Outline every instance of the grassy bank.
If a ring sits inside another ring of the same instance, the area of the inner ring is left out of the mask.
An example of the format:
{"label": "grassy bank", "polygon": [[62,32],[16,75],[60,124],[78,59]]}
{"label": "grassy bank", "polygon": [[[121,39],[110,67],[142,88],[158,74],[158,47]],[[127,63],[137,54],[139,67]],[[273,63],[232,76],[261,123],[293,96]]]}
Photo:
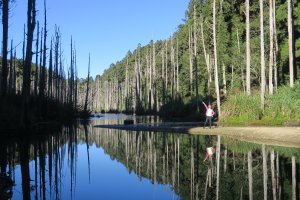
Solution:
{"label": "grassy bank", "polygon": [[224,125],[230,124],[231,125],[271,125],[269,126],[278,125],[300,125],[300,84],[298,81],[293,89],[287,86],[280,87],[273,95],[266,95],[264,109],[260,109],[260,91],[255,92],[250,96],[248,96],[244,93],[230,95],[226,101],[222,106],[222,117],[220,122]]}

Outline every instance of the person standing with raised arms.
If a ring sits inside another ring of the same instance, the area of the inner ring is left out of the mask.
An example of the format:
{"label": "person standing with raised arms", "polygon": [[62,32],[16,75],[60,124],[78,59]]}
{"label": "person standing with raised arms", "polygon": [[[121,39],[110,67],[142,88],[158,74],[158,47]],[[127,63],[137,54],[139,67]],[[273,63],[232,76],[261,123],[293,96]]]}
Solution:
{"label": "person standing with raised arms", "polygon": [[210,104],[208,104],[208,107],[202,100],[202,104],[205,106],[206,110],[206,119],[203,127],[204,129],[207,123],[208,121],[209,123],[209,125],[211,129],[212,119],[215,113],[212,108]]}

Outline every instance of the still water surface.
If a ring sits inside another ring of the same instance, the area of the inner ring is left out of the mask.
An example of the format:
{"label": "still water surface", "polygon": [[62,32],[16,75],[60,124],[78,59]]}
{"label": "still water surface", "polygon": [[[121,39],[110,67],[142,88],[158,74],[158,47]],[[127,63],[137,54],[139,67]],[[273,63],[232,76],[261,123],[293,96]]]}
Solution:
{"label": "still water surface", "polygon": [[[224,137],[210,136],[192,136],[183,134],[140,132],[104,129],[93,127],[99,124],[113,124],[122,123],[126,116],[122,115],[106,115],[101,118],[92,118],[89,125],[77,125],[66,127],[61,132],[29,138],[1,140],[0,144],[1,172],[6,172],[16,184],[12,189],[12,199],[166,199],[217,199],[249,199],[249,195],[256,199],[263,199],[265,194],[270,198],[292,199],[294,193],[298,199],[299,191],[299,179],[296,178],[299,172],[299,162],[300,154],[299,149],[269,146],[244,142]],[[137,118],[135,121],[148,123],[158,122],[158,118]],[[217,151],[213,155],[205,160],[207,147],[214,147]],[[268,180],[264,186],[264,175]],[[218,141],[220,142],[220,147],[218,152]]]}

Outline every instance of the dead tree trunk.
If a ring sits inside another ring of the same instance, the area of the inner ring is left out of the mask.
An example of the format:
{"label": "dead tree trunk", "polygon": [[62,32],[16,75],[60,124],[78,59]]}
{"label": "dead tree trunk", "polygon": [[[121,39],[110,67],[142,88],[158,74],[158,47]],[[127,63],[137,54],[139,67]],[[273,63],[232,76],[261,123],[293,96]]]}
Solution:
{"label": "dead tree trunk", "polygon": [[3,98],[7,93],[7,85],[8,67],[7,59],[8,49],[7,51],[8,45],[8,27],[9,9],[9,0],[2,0],[2,23],[3,27],[2,44],[2,78],[1,93]]}
{"label": "dead tree trunk", "polygon": [[216,1],[214,0],[213,3],[213,32],[214,50],[214,59],[215,83],[215,87],[217,98],[218,116],[219,119],[221,116],[220,99],[219,85],[218,72],[217,52],[217,47],[216,30]]}
{"label": "dead tree trunk", "polygon": [[249,190],[249,200],[253,200],[253,183],[252,168],[252,153],[250,150],[248,153],[248,174]]}
{"label": "dead tree trunk", "polygon": [[189,63],[190,81],[189,80],[190,86],[189,85],[190,89],[190,96],[192,99],[193,95],[193,56],[192,41],[192,32],[190,27],[189,29]]}
{"label": "dead tree trunk", "polygon": [[[221,148],[220,150],[221,146],[221,137],[222,136],[218,135],[217,148],[216,153],[217,151],[216,157],[217,155],[217,174],[216,189],[216,199],[218,200],[219,198],[220,178],[220,158]],[[215,0],[214,1],[215,3]]]}
{"label": "dead tree trunk", "polygon": [[25,96],[29,96],[30,94],[30,85],[31,79],[30,81],[32,55],[32,51],[33,35],[35,27],[35,21],[36,13],[35,4],[35,0],[28,0],[27,22],[27,41],[26,52],[25,63],[23,71],[23,95]]}
{"label": "dead tree trunk", "polygon": [[39,51],[39,21],[37,21],[37,30],[36,45],[36,60],[35,65],[36,63],[35,70],[34,86],[34,95],[36,95],[37,97],[38,79],[38,73],[39,69],[38,71],[39,67],[38,61]]}
{"label": "dead tree trunk", "polygon": [[269,35],[270,48],[269,55],[269,94],[272,95],[273,93],[273,77],[274,59],[274,32],[273,15],[273,0],[269,0],[269,26],[270,30]]}
{"label": "dead tree trunk", "polygon": [[89,59],[88,74],[86,86],[86,92],[84,106],[84,111],[87,112],[88,100],[89,94],[89,90],[90,76],[90,72],[91,60],[90,53],[89,55]]}
{"label": "dead tree trunk", "polygon": [[203,19],[201,16],[200,23],[201,35],[203,48],[204,56],[207,69],[208,79],[208,94],[210,97],[210,84],[212,80],[211,79],[211,73],[210,60],[210,56],[206,53],[206,49],[204,37],[203,30]]}
{"label": "dead tree trunk", "polygon": [[276,182],[275,167],[275,154],[273,149],[270,154],[271,164],[271,171],[272,183],[273,199],[274,200],[278,199],[277,198],[277,193],[276,186],[277,186]]}
{"label": "dead tree trunk", "polygon": [[49,64],[48,75],[49,73],[48,82],[48,97],[52,98],[52,88],[53,72],[53,65],[52,52],[53,48],[52,50],[52,41],[51,39],[50,52]]}
{"label": "dead tree trunk", "polygon": [[[245,92],[246,91],[245,86],[244,70],[244,66],[242,63],[241,68],[241,75],[242,83],[243,91]],[[241,54],[240,45],[239,36],[239,32],[237,28],[237,38],[238,52],[240,56]]]}
{"label": "dead tree trunk", "polygon": [[175,49],[177,49],[176,56],[176,89],[178,95],[179,93],[179,51],[178,40],[178,36],[176,39],[177,48]]}
{"label": "dead tree trunk", "polygon": [[260,36],[261,54],[261,109],[264,109],[265,90],[266,79],[265,78],[265,59],[264,42],[264,24],[263,15],[264,17],[263,10],[263,0],[260,0]]}
{"label": "dead tree trunk", "polygon": [[277,60],[279,50],[277,37],[276,24],[276,0],[273,0],[273,18],[274,34],[275,45],[274,60],[274,88],[276,92],[277,89],[278,81],[278,77]]}
{"label": "dead tree trunk", "polygon": [[289,53],[289,65],[290,83],[290,87],[294,87],[294,58],[294,50],[293,46],[294,40],[293,20],[293,8],[292,3],[293,5],[293,0],[289,0],[287,1],[288,13],[288,35]]}
{"label": "dead tree trunk", "polygon": [[296,165],[295,156],[292,156],[292,199],[295,200],[296,200]]}
{"label": "dead tree trunk", "polygon": [[195,69],[195,76],[196,86],[195,84],[196,90],[196,102],[197,112],[199,112],[199,93],[198,84],[199,86],[198,74],[197,57],[197,25],[196,21],[197,23],[196,16],[196,7],[194,4],[194,23],[193,40],[194,45],[193,62],[194,60],[193,64]]}
{"label": "dead tree trunk", "polygon": [[44,29],[43,44],[43,56],[41,69],[40,84],[40,89],[39,94],[40,96],[44,96],[45,92],[46,80],[46,60],[47,42],[47,13],[46,4],[46,0],[44,0]]}
{"label": "dead tree trunk", "polygon": [[251,60],[250,49],[250,16],[249,12],[250,8],[249,4],[249,0],[246,0],[245,5],[246,3],[246,89],[247,95],[249,95],[251,94],[250,87],[250,64]]}
{"label": "dead tree trunk", "polygon": [[264,144],[263,146],[262,144],[262,148],[263,164],[263,174],[264,190],[264,200],[267,200],[267,189],[268,175],[267,171],[268,173],[267,164],[267,151]]}
{"label": "dead tree trunk", "polygon": [[14,79],[13,74],[14,72],[12,71],[14,70],[13,67],[13,40],[11,40],[11,44],[10,55],[10,63],[9,72],[8,93],[11,94],[12,94],[13,88],[13,77]]}
{"label": "dead tree trunk", "polygon": [[226,68],[223,62],[222,66],[222,70],[223,74],[222,72],[223,76],[223,91],[225,95],[227,94],[227,90],[226,79]]}

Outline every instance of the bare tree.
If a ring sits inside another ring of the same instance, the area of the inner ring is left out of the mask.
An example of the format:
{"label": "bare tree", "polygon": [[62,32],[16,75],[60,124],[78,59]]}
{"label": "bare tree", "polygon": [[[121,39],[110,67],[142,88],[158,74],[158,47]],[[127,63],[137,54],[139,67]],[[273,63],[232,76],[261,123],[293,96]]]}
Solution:
{"label": "bare tree", "polygon": [[35,68],[36,66],[35,71],[34,86],[34,95],[37,95],[38,81],[38,70],[39,72],[38,68],[39,69],[38,65],[39,66],[38,62],[39,48],[39,21],[37,21],[37,29],[36,44],[36,59],[35,66],[36,64]]}
{"label": "bare tree", "polygon": [[249,200],[253,200],[253,182],[252,167],[252,153],[250,150],[248,153],[248,174],[249,190]]}
{"label": "bare tree", "polygon": [[46,0],[44,0],[44,18],[43,39],[43,53],[41,69],[40,83],[39,94],[40,96],[44,96],[45,95],[46,83],[46,62],[47,44],[47,15]]}
{"label": "bare tree", "polygon": [[264,14],[263,9],[263,0],[260,0],[260,36],[261,54],[261,109],[264,109],[264,103],[266,82],[265,77],[265,58],[264,41],[264,22],[263,18]]}
{"label": "bare tree", "polygon": [[274,61],[274,31],[273,14],[273,0],[269,0],[269,30],[270,28],[269,35],[270,48],[269,55],[269,94],[272,95],[273,93],[273,79]]}
{"label": "bare tree", "polygon": [[30,76],[31,72],[32,56],[32,51],[33,35],[35,27],[36,22],[35,19],[36,15],[35,0],[28,0],[27,22],[27,39],[26,54],[24,66],[23,71],[23,95],[25,96],[29,96],[30,94],[30,81],[31,83]]}
{"label": "bare tree", "polygon": [[52,50],[52,38],[51,40],[50,51],[49,66],[48,72],[49,76],[48,81],[48,97],[50,97],[51,99],[52,95],[52,84],[53,80],[52,82],[53,78],[53,65],[52,52],[53,48]]}
{"label": "bare tree", "polygon": [[296,200],[296,165],[295,156],[292,156],[292,199],[295,200]]}
{"label": "bare tree", "polygon": [[218,71],[217,53],[217,47],[216,30],[216,1],[214,0],[213,3],[213,33],[214,51],[214,59],[215,83],[215,87],[217,98],[218,115],[219,119],[221,117],[220,98],[219,86]]}
{"label": "bare tree", "polygon": [[193,28],[189,28],[189,65],[190,79],[189,83],[190,81],[190,95],[192,99],[193,96],[193,55],[192,40],[192,33],[191,29]]}
{"label": "bare tree", "polygon": [[268,187],[267,189],[268,175],[267,160],[267,158],[268,154],[266,148],[264,144],[262,146],[263,165],[263,176],[264,192],[264,200],[265,200],[269,199],[267,197],[267,193]]}
{"label": "bare tree", "polygon": [[249,0],[247,0],[245,1],[246,7],[246,89],[247,95],[249,95],[251,94],[250,87],[251,82],[250,77],[250,63],[251,59],[250,50],[250,16],[249,11],[250,9]]}
{"label": "bare tree", "polygon": [[294,58],[294,50],[293,46],[294,41],[293,18],[293,0],[289,0],[287,1],[288,13],[288,34],[289,52],[289,62],[290,80],[290,87],[294,87]]}
{"label": "bare tree", "polygon": [[88,73],[87,82],[86,95],[84,107],[84,111],[87,111],[88,102],[89,90],[90,75],[90,55],[89,53],[89,58],[88,69]]}
{"label": "bare tree", "polygon": [[2,0],[2,25],[3,29],[2,46],[2,78],[1,91],[2,97],[6,95],[7,91],[7,85],[8,67],[7,59],[8,49],[7,51],[8,45],[8,27],[9,9],[9,0]]}

